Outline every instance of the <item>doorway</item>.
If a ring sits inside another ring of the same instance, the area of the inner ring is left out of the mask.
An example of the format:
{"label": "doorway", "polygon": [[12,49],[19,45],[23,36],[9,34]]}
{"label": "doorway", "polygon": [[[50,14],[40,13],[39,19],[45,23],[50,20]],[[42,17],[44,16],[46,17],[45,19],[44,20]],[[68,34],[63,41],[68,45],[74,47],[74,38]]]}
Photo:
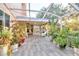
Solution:
{"label": "doorway", "polygon": [[33,25],[28,24],[27,29],[28,36],[29,35],[33,35]]}

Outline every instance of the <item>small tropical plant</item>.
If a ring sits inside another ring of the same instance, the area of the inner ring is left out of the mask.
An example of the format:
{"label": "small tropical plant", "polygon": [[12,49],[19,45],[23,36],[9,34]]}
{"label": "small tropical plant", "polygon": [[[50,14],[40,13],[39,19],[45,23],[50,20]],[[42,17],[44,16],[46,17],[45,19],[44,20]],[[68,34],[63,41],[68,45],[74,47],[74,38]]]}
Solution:
{"label": "small tropical plant", "polygon": [[59,46],[61,48],[65,48],[65,47],[67,44],[67,39],[66,38],[58,37],[55,39],[55,41]]}
{"label": "small tropical plant", "polygon": [[66,28],[64,28],[58,32],[56,38],[55,39],[56,45],[57,43],[60,47],[61,48],[65,48],[67,44],[68,38],[68,29]]}

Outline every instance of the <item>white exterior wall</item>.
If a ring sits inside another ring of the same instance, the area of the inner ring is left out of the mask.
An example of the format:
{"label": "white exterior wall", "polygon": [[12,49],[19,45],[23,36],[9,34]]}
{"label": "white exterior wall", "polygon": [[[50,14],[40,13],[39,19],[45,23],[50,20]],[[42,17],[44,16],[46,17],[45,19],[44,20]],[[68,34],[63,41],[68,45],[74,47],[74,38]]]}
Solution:
{"label": "white exterior wall", "polygon": [[[15,20],[15,19],[10,12],[4,5],[3,3],[0,3],[0,10],[4,11],[3,12],[8,14],[9,16],[10,14],[10,22],[11,20]],[[11,21],[10,24],[11,26]]]}
{"label": "white exterior wall", "polygon": [[40,26],[34,25],[33,28],[33,35],[40,35],[41,34],[40,31]]}

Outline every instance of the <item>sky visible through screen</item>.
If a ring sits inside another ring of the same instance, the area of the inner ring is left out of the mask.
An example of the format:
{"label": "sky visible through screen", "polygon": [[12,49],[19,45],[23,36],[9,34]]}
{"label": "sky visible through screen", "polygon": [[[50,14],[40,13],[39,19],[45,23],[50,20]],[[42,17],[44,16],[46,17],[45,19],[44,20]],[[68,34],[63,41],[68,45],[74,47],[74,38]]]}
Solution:
{"label": "sky visible through screen", "polygon": [[[47,7],[52,3],[30,3],[30,9],[31,10],[36,10],[39,11],[44,7],[48,8]],[[17,3],[14,3],[10,4],[12,3],[8,4],[10,3],[7,4],[10,8],[21,9],[21,4]],[[30,14],[29,13],[27,10],[26,14],[27,12],[27,17],[31,17],[36,18],[36,16],[38,12],[32,12],[30,11]],[[15,16],[18,16],[16,15],[21,16],[20,13],[21,15],[21,11],[15,10],[13,12]],[[26,9],[29,10],[29,4],[27,2],[26,5]],[[64,7],[68,5],[67,4],[63,4]],[[57,4],[59,3],[54,3]]]}
{"label": "sky visible through screen", "polygon": [[[49,3],[30,3],[30,9],[33,10],[39,10],[40,12],[40,9],[44,7],[47,7],[51,4]],[[31,17],[36,17],[36,14],[39,12],[32,12],[30,13]]]}
{"label": "sky visible through screen", "polygon": [[[44,7],[47,7],[51,4],[49,3],[30,3],[30,9],[33,10],[39,10],[40,12],[40,9]],[[31,17],[36,17],[36,14],[39,12],[30,12]],[[67,3],[64,3],[63,6],[64,7],[68,5]]]}

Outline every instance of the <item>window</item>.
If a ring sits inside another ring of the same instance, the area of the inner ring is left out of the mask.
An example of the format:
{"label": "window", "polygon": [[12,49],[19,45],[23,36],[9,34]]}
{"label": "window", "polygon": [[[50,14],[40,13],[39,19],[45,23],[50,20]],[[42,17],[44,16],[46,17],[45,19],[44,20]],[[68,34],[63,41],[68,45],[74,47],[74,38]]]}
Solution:
{"label": "window", "polygon": [[75,3],[76,6],[79,7],[79,3]]}
{"label": "window", "polygon": [[3,13],[4,12],[0,10],[0,28],[2,25],[2,21],[3,17],[2,19]]}
{"label": "window", "polygon": [[3,11],[0,10],[0,16],[3,16]]}
{"label": "window", "polygon": [[10,23],[9,25],[10,21],[10,16],[7,14],[5,14],[5,26],[8,27],[9,27]]}

